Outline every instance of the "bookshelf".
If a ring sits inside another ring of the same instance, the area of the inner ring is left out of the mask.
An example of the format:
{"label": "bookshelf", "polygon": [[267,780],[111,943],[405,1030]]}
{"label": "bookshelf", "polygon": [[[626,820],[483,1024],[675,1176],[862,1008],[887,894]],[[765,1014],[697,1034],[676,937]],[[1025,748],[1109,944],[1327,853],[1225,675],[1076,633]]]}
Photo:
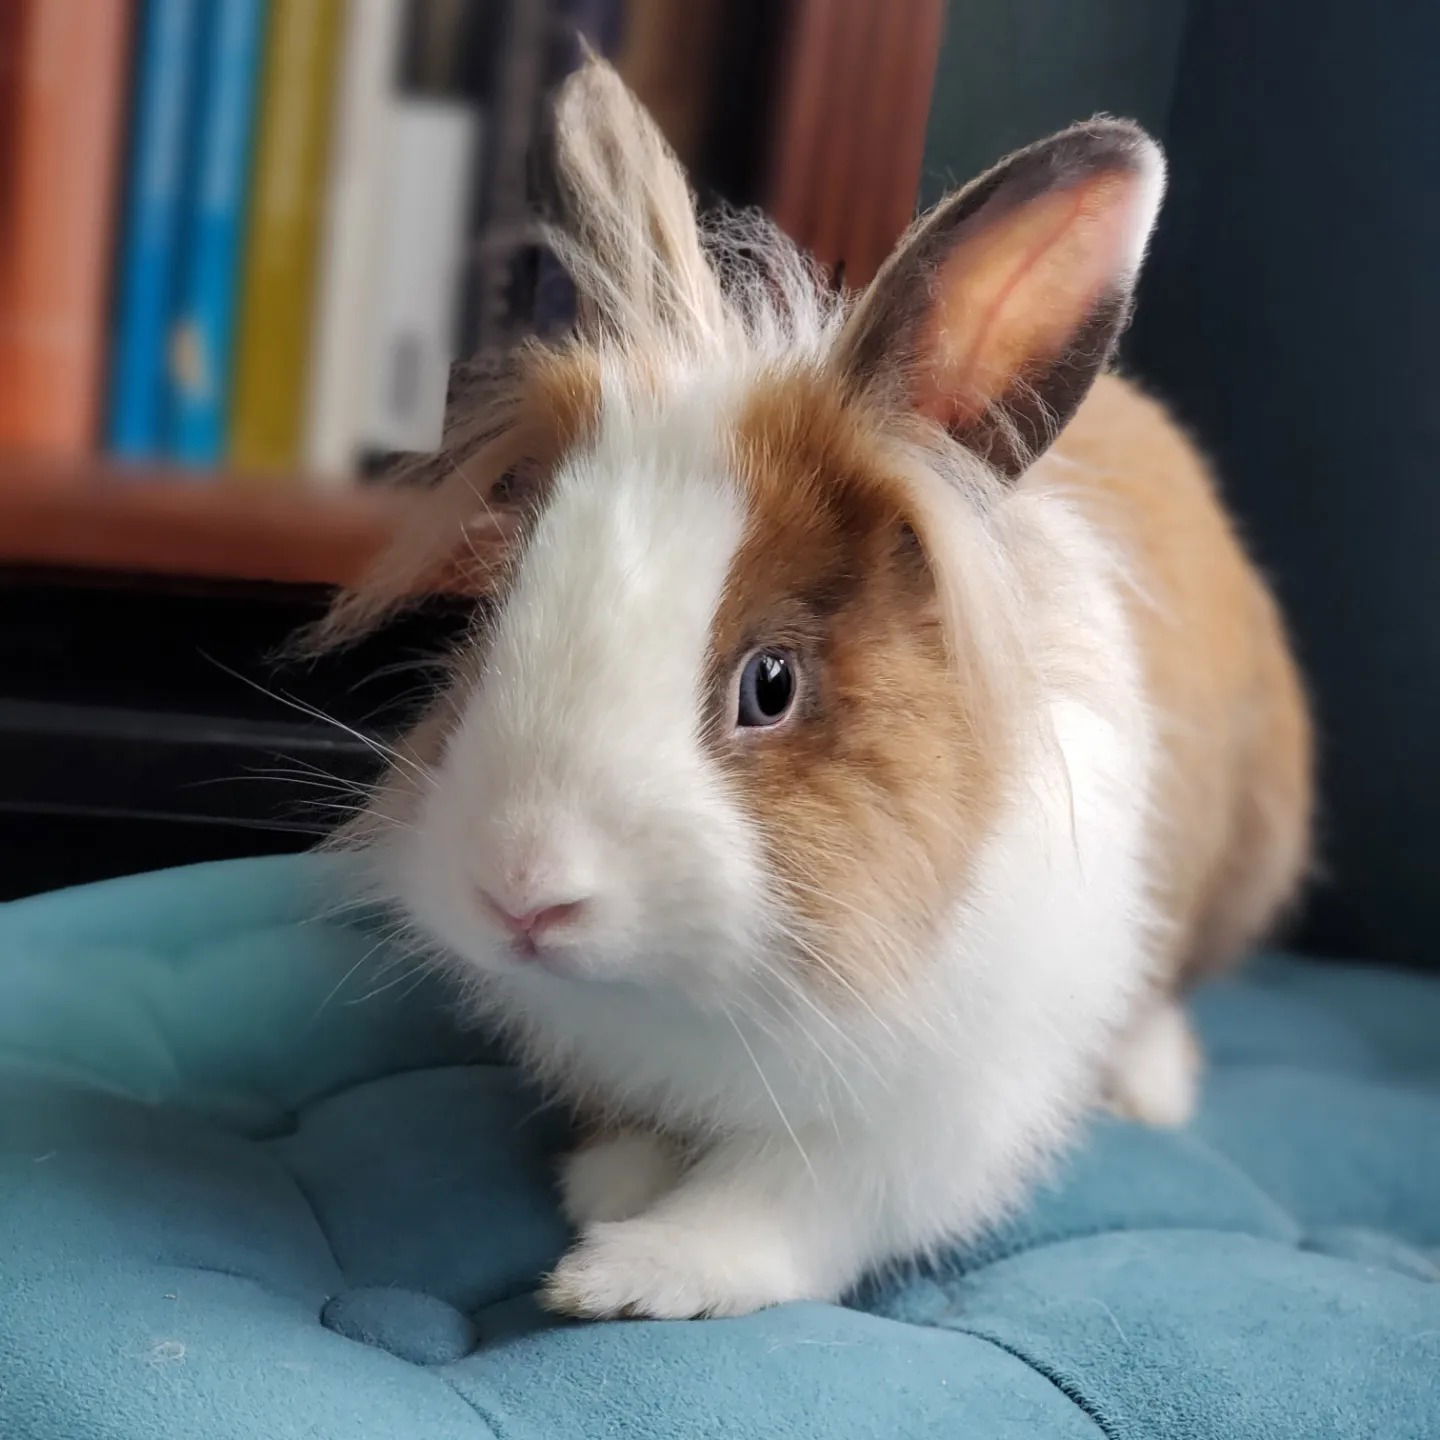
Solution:
{"label": "bookshelf", "polygon": [[[484,83],[497,121],[494,163],[516,173],[504,194],[493,176],[481,187],[487,224],[504,232],[526,199],[518,167],[534,126],[542,74],[552,80],[575,60],[569,27],[583,13],[601,34],[624,17],[609,52],[666,129],[705,194],[763,206],[829,266],[842,261],[850,284],[866,282],[912,212],[941,27],[942,0],[693,0],[506,0],[494,33],[466,22],[469,44],[504,38],[497,53],[507,58]],[[319,488],[298,473],[314,456],[269,461],[285,479],[238,474],[235,445],[192,461],[196,466],[120,463],[104,454],[103,397],[116,382],[110,327],[120,323],[89,294],[85,362],[65,371],[67,398],[54,400],[67,433],[53,444],[15,438],[26,422],[0,424],[0,569],[127,573],[147,577],[333,586],[351,583],[382,548],[415,496],[362,485]],[[105,103],[113,134],[109,148],[73,141],[96,171],[86,185],[109,189],[109,219],[51,206],[47,225],[88,225],[95,235],[86,273],[93,290],[101,274],[118,299],[130,156],[118,140],[128,108],[138,104],[142,54],[140,16],[161,13],[165,0],[135,6],[133,50],[116,59],[117,36],[93,40],[90,65],[110,78]],[[505,265],[488,260],[461,310],[487,316],[496,340],[525,333],[524,316],[503,313]],[[21,14],[84,33],[85,0],[27,0],[0,24],[0,49],[20,54]],[[11,407],[22,417],[59,392],[54,384],[31,386]],[[397,16],[450,13],[426,0],[383,0]],[[0,101],[18,99],[17,70],[0,64]],[[0,286],[0,318],[21,290]],[[490,13],[466,0],[455,15]],[[278,393],[294,394],[296,381],[280,376]],[[290,2],[290,22],[311,12]],[[28,252],[39,263],[47,251],[38,242]],[[39,206],[52,191],[31,186]]]}
{"label": "bookshelf", "polygon": [[914,215],[922,174],[925,141],[945,19],[945,0],[790,0],[786,41],[781,48],[774,94],[764,205],[782,227],[830,270],[843,266],[846,283],[858,288],[871,280]]}
{"label": "bookshelf", "polygon": [[241,476],[199,476],[183,470],[125,468],[111,463],[0,455],[0,565],[288,584],[344,585],[355,580],[384,544],[413,498],[402,492],[348,490],[332,494],[265,486]]}

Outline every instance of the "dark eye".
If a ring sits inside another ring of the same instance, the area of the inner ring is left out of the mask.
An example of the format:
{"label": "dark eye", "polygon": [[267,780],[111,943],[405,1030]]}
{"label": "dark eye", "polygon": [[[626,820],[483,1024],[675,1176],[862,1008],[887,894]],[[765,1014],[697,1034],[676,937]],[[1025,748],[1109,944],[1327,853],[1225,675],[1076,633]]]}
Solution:
{"label": "dark eye", "polygon": [[743,727],[766,727],[775,725],[786,716],[793,704],[797,688],[794,658],[786,651],[768,649],[759,651],[749,657],[740,673],[737,724]]}
{"label": "dark eye", "polygon": [[513,468],[501,475],[493,484],[490,491],[490,500],[497,505],[511,505],[524,498],[527,488],[527,477],[517,468]]}

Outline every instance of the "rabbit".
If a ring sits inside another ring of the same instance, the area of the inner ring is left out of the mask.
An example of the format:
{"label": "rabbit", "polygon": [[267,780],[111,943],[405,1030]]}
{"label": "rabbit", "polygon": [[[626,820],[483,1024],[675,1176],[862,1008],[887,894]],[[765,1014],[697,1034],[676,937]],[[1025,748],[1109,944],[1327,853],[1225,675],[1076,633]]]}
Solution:
{"label": "rabbit", "polygon": [[551,133],[559,215],[552,240],[580,296],[574,333],[512,355],[455,437],[445,473],[372,573],[336,603],[319,641],[342,645],[456,572],[487,596],[439,694],[348,833],[367,891],[395,907],[421,956],[454,977],[467,1012],[506,1033],[527,1070],[583,1119],[585,1139],[562,1164],[560,1195],[579,1236],[543,1283],[545,1304],[579,1318],[735,1316],[787,1301],[840,1299],[867,1276],[972,1241],[1020,1207],[1098,1106],[1156,1125],[1182,1125],[1195,1107],[1200,1057],[1182,1006],[1191,983],[1239,958],[1293,898],[1307,865],[1312,776],[1306,699],[1276,606],[1222,510],[1204,462],[1160,406],[1109,370],[1165,183],[1161,150],[1133,123],[1098,117],[1016,153],[919,219],[863,293],[843,294],[765,220],[725,214],[702,225],[680,164],[613,70],[593,57],[559,89]]}

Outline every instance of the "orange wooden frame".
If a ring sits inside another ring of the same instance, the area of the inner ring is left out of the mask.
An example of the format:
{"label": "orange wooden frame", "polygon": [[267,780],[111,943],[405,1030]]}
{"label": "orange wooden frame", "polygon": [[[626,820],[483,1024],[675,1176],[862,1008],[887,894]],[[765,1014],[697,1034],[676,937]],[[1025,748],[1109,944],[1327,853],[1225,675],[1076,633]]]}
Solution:
{"label": "orange wooden frame", "polygon": [[915,213],[944,18],[944,0],[794,0],[784,45],[770,159],[767,207],[784,229],[829,268],[843,267],[845,282],[853,287],[869,282]]}

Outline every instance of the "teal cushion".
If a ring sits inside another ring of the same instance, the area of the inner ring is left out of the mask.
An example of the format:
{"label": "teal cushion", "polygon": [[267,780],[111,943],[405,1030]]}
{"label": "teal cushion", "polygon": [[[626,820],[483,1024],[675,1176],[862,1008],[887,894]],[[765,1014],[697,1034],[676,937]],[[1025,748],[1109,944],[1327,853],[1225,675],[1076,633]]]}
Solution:
{"label": "teal cushion", "polygon": [[1199,998],[1213,1064],[1201,1117],[1180,1134],[1101,1123],[1055,1187],[1003,1233],[938,1265],[868,1285],[850,1306],[797,1305],[732,1321],[574,1325],[543,1319],[531,1299],[536,1278],[566,1243],[549,1180],[565,1126],[482,1040],[453,1027],[436,986],[388,953],[376,921],[323,911],[338,891],[332,861],[309,857],[195,867],[46,896],[0,908],[0,1435],[9,1440],[317,1440],[719,1436],[870,1437],[1112,1437],[1435,1437],[1440,1421],[1440,981],[1272,959]]}

